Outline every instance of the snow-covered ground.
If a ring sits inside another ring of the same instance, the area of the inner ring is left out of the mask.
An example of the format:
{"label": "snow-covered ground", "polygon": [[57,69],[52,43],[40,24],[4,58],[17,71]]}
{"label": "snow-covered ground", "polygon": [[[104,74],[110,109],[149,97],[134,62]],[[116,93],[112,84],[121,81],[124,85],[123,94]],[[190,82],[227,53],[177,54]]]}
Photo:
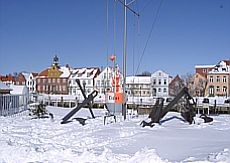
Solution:
{"label": "snow-covered ground", "polygon": [[[147,115],[136,117],[129,116],[125,122],[119,116],[116,123],[109,123],[103,126],[103,110],[93,110],[97,118],[87,120],[85,126],[80,125],[77,121],[65,124],[60,124],[61,120],[71,109],[67,109],[54,107],[48,107],[48,110],[54,114],[54,120],[48,119],[31,119],[27,112],[11,117],[0,117],[0,163],[16,162],[20,163],[27,162],[115,162],[172,162],[230,162],[230,115],[225,115],[213,116],[214,120],[213,124],[194,124],[190,125],[182,121],[180,114],[171,112],[166,115],[165,120],[161,125],[156,125],[152,128],[148,127],[142,128],[140,122],[146,119]],[[88,109],[84,109],[75,115],[75,117],[83,117],[90,116]]]}

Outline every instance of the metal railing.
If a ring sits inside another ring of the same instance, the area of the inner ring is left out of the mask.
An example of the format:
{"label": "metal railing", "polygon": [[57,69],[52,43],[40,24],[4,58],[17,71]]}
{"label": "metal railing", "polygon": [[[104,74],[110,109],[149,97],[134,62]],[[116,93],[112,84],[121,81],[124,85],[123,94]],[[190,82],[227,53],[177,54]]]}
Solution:
{"label": "metal railing", "polygon": [[22,112],[26,110],[27,110],[28,98],[26,95],[0,95],[0,116],[11,116]]}

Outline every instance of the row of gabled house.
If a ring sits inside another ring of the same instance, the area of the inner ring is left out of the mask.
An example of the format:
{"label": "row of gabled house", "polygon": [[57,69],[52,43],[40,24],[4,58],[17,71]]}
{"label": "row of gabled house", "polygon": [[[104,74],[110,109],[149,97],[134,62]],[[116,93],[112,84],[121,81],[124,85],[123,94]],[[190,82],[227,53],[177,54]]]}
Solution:
{"label": "row of gabled house", "polygon": [[[121,92],[122,94],[123,77],[118,66],[112,67],[107,67],[101,70],[99,67],[85,68],[72,68],[68,65],[64,66],[59,65],[58,57],[55,55],[52,65],[39,73],[28,73],[24,72],[20,73],[15,77],[11,76],[0,76],[0,80],[7,85],[26,85],[31,93],[46,94],[52,94],[73,95],[79,98],[83,98],[81,91],[75,79],[79,79],[84,91],[86,95],[90,94],[93,90],[97,90],[99,94],[98,97],[105,101],[105,94],[109,95],[115,93],[115,97],[108,97],[109,99],[118,97]],[[149,75],[131,76],[126,77],[126,90],[128,101],[138,101],[138,103],[146,102],[146,100],[158,97],[165,97],[165,98],[176,95],[182,87],[187,86],[189,87],[190,94],[193,96],[229,96],[230,92],[230,81],[229,72],[230,60],[224,60],[215,65],[199,65],[195,66],[196,74],[187,77],[189,81],[182,80],[180,76],[178,75],[174,78],[167,73],[161,70],[156,71]]]}
{"label": "row of gabled house", "polygon": [[36,80],[35,80],[38,74],[36,73],[20,72],[22,73],[17,74],[14,76],[12,75],[0,76],[0,81],[6,85],[7,87],[11,87],[13,85],[25,85],[28,89],[30,93],[35,93],[36,91]]}

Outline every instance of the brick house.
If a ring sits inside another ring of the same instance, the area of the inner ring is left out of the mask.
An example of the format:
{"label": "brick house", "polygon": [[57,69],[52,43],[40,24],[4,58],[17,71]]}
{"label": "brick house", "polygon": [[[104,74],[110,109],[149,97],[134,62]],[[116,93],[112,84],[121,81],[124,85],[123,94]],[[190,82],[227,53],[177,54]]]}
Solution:
{"label": "brick house", "polygon": [[26,79],[24,75],[22,74],[24,73],[19,73],[15,78],[15,85],[26,85]]}
{"label": "brick house", "polygon": [[70,69],[70,68],[68,65],[59,67],[61,66],[58,65],[58,58],[59,57],[55,56],[53,65],[46,69],[40,72],[36,77],[36,93],[55,94],[68,94],[68,81],[71,74]]}
{"label": "brick house", "polygon": [[215,66],[216,65],[196,65],[195,68],[195,73],[199,73],[201,75],[205,77],[207,77],[208,72],[212,70]]}

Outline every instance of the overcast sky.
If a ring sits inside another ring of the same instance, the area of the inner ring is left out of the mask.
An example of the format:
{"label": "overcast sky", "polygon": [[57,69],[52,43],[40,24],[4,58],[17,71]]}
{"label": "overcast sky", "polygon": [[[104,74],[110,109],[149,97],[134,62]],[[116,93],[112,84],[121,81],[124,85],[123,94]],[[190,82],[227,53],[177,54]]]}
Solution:
{"label": "overcast sky", "polygon": [[[108,0],[108,12],[109,16],[108,31],[108,36],[106,31],[107,27],[106,18],[106,0],[0,0],[0,74],[4,74],[23,71],[35,72],[39,72],[51,65],[54,55],[57,54],[61,65],[69,64],[72,67],[105,67],[107,64],[107,55],[116,54],[118,64],[122,70],[123,54],[123,32],[124,12],[122,4],[117,1],[115,5],[113,0]],[[221,60],[230,58],[230,0],[136,0],[136,2],[128,6],[140,14],[139,18],[135,17],[129,10],[127,16],[127,74],[130,75],[146,71],[153,72],[159,69],[163,70],[173,76],[179,74],[194,73],[194,66],[200,64],[216,64]],[[116,8],[116,20],[114,17],[114,5]],[[155,20],[151,35],[149,35],[152,25]],[[116,24],[116,31],[114,34],[114,19]],[[108,64],[113,65],[109,60]],[[138,65],[140,65],[138,71],[137,70]],[[147,44],[148,37],[150,38]]]}

